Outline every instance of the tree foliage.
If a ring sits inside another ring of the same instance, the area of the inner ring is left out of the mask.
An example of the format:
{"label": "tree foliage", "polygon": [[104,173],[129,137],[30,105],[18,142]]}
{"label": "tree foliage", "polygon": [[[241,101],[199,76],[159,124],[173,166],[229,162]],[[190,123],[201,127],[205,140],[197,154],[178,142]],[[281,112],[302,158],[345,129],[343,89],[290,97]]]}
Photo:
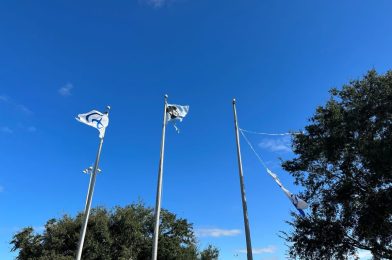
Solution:
{"label": "tree foliage", "polygon": [[[139,203],[123,207],[117,207],[110,211],[103,208],[95,208],[91,211],[82,256],[84,260],[111,260],[150,259],[152,251],[152,240],[154,229],[154,223],[153,210]],[[49,219],[42,234],[37,233],[30,227],[25,228],[15,234],[11,242],[14,251],[18,252],[17,260],[53,260],[71,260],[75,257],[82,219],[82,213],[73,218],[67,215],[57,219]],[[216,259],[220,252],[214,247],[210,246],[200,253],[197,248],[197,243],[192,224],[185,219],[180,218],[166,210],[162,210],[158,252],[158,259],[169,260],[173,259],[194,260],[198,259],[209,260]],[[210,257],[210,252],[214,252],[213,257]]]}
{"label": "tree foliage", "polygon": [[219,250],[215,247],[210,245],[202,252],[201,253],[201,260],[217,260],[219,255]]}
{"label": "tree foliage", "polygon": [[380,76],[372,69],[360,80],[351,81],[340,90],[332,89],[330,100],[323,106],[318,107],[303,133],[293,137],[293,150],[296,155],[294,159],[283,162],[283,167],[295,177],[296,184],[301,184],[305,189],[303,196],[311,205],[309,215],[304,218],[296,216],[290,224],[294,227],[293,231],[285,236],[290,247],[289,252],[290,257],[304,259],[345,259],[356,256],[358,249],[370,250],[374,259],[392,259],[392,70]]}

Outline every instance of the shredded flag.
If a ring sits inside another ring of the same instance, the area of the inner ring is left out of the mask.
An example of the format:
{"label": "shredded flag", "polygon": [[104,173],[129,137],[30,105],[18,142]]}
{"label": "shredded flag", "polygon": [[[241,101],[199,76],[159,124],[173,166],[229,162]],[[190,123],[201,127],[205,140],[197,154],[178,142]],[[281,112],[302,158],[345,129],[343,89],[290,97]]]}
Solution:
{"label": "shredded flag", "polygon": [[167,122],[173,121],[174,123],[175,124],[173,124],[177,132],[179,133],[179,128],[176,126],[175,121],[177,121],[177,120],[181,122],[183,119],[187,114],[189,110],[189,106],[185,106],[172,104],[168,104],[167,107],[166,111],[167,115]]}
{"label": "shredded flag", "polygon": [[293,194],[284,187],[280,181],[277,175],[270,170],[271,169],[266,168],[266,169],[268,173],[275,181],[292,203],[303,217],[305,216],[305,214],[303,210],[307,208],[308,206],[308,205],[305,201],[301,199],[297,196]]}
{"label": "shredded flag", "polygon": [[305,217],[305,214],[303,210],[307,208],[308,204],[297,196],[293,194],[284,187],[280,181],[277,175],[270,170],[262,158],[256,151],[244,133],[244,129],[240,129],[240,131],[245,140],[258,159],[259,161],[266,170],[271,177],[275,180],[278,185],[283,191],[302,216]]}
{"label": "shredded flag", "polygon": [[83,123],[93,127],[99,130],[99,137],[102,138],[104,137],[106,127],[108,126],[109,122],[108,114],[106,113],[102,113],[98,111],[94,110],[91,111],[83,114],[79,114],[75,119]]}

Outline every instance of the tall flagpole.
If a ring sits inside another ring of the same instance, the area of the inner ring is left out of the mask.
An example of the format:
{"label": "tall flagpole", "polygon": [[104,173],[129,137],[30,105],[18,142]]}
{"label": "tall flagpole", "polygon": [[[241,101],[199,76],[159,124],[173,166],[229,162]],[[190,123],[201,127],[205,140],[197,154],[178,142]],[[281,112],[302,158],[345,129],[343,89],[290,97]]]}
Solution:
{"label": "tall flagpole", "polygon": [[[78,249],[76,257],[76,260],[81,260],[81,258],[83,247],[86,231],[90,212],[91,208],[92,198],[94,190],[94,188],[96,180],[96,176],[101,153],[104,136],[103,136],[100,140],[97,153],[95,162],[93,167],[92,174],[89,186],[86,205],[85,207],[84,218],[80,233],[80,235],[78,245]],[[107,106],[107,110],[106,112],[108,115],[110,108],[111,107]]]}
{"label": "tall flagpole", "polygon": [[243,212],[245,231],[246,236],[247,254],[247,259],[249,260],[253,260],[251,241],[250,231],[249,224],[247,206],[245,191],[243,175],[242,164],[239,136],[238,125],[236,107],[236,101],[237,100],[233,99],[233,104],[234,120],[235,128],[236,140],[237,148],[238,166],[239,170],[240,184],[242,199]]}
{"label": "tall flagpole", "polygon": [[166,119],[167,101],[168,95],[164,95],[164,112],[162,130],[161,148],[160,155],[159,167],[158,176],[158,180],[156,197],[155,216],[155,221],[154,232],[153,241],[152,256],[152,260],[157,260],[158,247],[159,229],[159,225],[161,206],[162,183],[163,173],[164,148],[165,144],[165,137],[166,125],[167,121]]}
{"label": "tall flagpole", "polygon": [[[89,191],[91,186],[92,180],[93,173],[92,175],[93,167],[91,166],[87,168],[84,171],[82,171],[90,176],[89,181],[88,191]],[[87,208],[88,194],[90,193],[87,193],[84,212],[85,213]],[[102,171],[98,168],[97,171],[99,173]]]}
{"label": "tall flagpole", "polygon": [[88,202],[89,192],[91,186],[93,174],[92,175],[92,170],[93,170],[91,166],[89,168],[85,169],[86,173],[88,174],[90,178],[89,177],[89,182],[88,191],[85,204],[84,214],[86,214],[87,206]]}

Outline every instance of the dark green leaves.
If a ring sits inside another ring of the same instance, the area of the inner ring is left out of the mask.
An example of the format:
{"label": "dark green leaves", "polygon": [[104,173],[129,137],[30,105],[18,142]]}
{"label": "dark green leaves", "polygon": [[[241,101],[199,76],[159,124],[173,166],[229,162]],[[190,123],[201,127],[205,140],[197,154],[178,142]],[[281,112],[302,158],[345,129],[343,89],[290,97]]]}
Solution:
{"label": "dark green leaves", "polygon": [[388,72],[384,75],[378,75],[373,69],[361,80],[352,81],[340,90],[332,88],[330,100],[323,106],[317,108],[303,134],[293,136],[293,146],[296,158],[283,163],[283,167],[295,177],[296,183],[305,186],[305,197],[311,204],[311,214],[306,218],[296,218],[292,224],[294,231],[284,237],[290,244],[289,256],[304,259],[345,259],[354,255],[357,249],[369,249],[375,258],[392,258],[392,72]]}
{"label": "dark green leaves", "polygon": [[[110,211],[100,207],[92,210],[88,225],[84,246],[83,255],[84,260],[99,259],[103,260],[120,259],[126,260],[133,259],[150,259],[152,248],[153,225],[154,221],[152,209],[146,207],[140,203],[136,203],[123,208],[117,207]],[[45,226],[45,231],[41,234],[34,233],[32,228],[26,228],[17,233],[11,242],[14,251],[18,251],[17,259],[22,260],[28,259],[47,260],[51,259],[68,260],[74,259],[83,215],[79,214],[75,219],[66,215],[59,219],[50,219]],[[216,248],[210,247],[199,253],[197,249],[196,239],[194,234],[192,225],[185,219],[180,218],[166,210],[162,210],[161,215],[162,220],[159,241],[158,259],[180,259],[189,260],[202,258],[213,260],[220,253]]]}

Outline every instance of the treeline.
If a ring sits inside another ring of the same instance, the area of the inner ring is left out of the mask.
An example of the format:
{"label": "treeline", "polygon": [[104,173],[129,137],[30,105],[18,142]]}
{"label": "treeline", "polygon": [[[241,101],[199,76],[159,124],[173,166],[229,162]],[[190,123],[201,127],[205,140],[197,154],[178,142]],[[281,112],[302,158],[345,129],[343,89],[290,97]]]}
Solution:
{"label": "treeline", "polygon": [[[142,260],[151,258],[152,246],[152,238],[154,230],[154,220],[153,209],[145,206],[141,202],[124,207],[115,207],[112,211],[101,207],[94,208],[91,213],[84,245],[83,254],[83,260],[131,260]],[[42,233],[35,233],[32,227],[27,227],[15,234],[11,242],[14,251],[18,252],[17,260],[74,260],[82,222],[82,213],[73,218],[68,215],[55,219],[48,220]],[[219,250],[211,245],[203,250],[199,250],[192,224],[185,219],[179,218],[174,214],[166,210],[162,210],[159,242],[158,259],[209,260],[217,259],[219,255]]]}

